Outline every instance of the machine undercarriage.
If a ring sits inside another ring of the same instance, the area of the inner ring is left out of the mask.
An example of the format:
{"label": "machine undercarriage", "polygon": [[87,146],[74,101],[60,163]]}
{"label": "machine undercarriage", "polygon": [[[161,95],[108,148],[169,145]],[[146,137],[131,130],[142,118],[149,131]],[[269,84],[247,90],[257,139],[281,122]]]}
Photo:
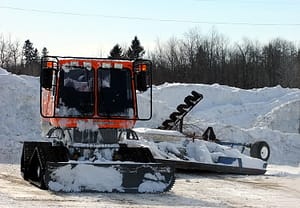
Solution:
{"label": "machine undercarriage", "polygon": [[[75,192],[83,191],[114,192],[147,193],[164,192],[171,189],[175,181],[173,166],[167,166],[161,163],[157,163],[149,149],[141,146],[130,146],[121,142],[113,143],[114,140],[126,137],[128,139],[136,139],[136,134],[130,130],[111,130],[108,134],[107,129],[95,131],[89,130],[81,132],[77,129],[71,129],[51,128],[48,135],[52,142],[24,142],[21,164],[21,170],[23,178],[43,189],[49,189],[54,191]],[[107,141],[99,140],[99,136],[102,130]],[[113,181],[108,183],[107,178],[112,175],[116,177]],[[118,138],[113,137],[109,138],[108,135],[113,136],[118,136]],[[90,181],[87,185],[85,181]],[[94,142],[98,140],[103,142]],[[84,172],[89,171],[89,173]]]}

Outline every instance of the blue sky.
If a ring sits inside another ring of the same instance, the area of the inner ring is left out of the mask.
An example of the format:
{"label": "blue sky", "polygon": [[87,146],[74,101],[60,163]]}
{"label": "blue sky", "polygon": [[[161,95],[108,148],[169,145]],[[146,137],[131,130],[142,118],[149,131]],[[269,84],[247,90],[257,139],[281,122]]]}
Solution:
{"label": "blue sky", "polygon": [[73,0],[53,0],[49,1],[33,0],[0,0],[0,33],[5,37],[11,36],[12,40],[18,40],[22,44],[28,38],[40,52],[43,46],[47,47],[51,55],[94,56],[107,56],[111,48],[117,43],[123,46],[129,46],[133,37],[137,35],[145,49],[153,49],[158,41],[163,43],[172,37],[180,38],[190,30],[196,28],[204,35],[209,33],[213,28],[226,37],[233,43],[241,41],[245,37],[263,42],[279,37],[300,43],[300,0],[191,0]]}

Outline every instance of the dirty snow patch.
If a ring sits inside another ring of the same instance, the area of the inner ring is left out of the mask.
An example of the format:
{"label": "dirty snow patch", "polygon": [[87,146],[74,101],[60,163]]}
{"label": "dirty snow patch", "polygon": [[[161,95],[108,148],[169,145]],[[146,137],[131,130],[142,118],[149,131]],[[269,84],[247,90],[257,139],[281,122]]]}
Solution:
{"label": "dirty snow patch", "polygon": [[90,119],[87,120],[89,121],[83,121],[79,120],[77,123],[77,126],[79,130],[80,131],[82,132],[86,130],[91,130],[95,132],[98,131],[98,127],[99,129],[98,125],[94,124],[92,120]]}
{"label": "dirty snow patch", "polygon": [[159,173],[155,174],[146,173],[144,176],[144,180],[142,184],[141,183],[138,189],[139,192],[144,193],[162,192],[164,191],[167,186],[167,184],[160,181],[164,181],[165,179],[165,177]]}

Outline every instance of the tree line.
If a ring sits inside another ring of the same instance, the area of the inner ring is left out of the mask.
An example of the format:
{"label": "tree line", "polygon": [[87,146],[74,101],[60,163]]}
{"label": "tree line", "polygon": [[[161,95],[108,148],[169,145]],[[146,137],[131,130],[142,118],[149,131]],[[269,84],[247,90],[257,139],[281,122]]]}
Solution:
{"label": "tree line", "polygon": [[[300,88],[300,49],[293,42],[278,38],[264,44],[244,38],[240,43],[232,44],[226,37],[215,30],[210,31],[208,34],[203,35],[199,31],[192,29],[186,33],[182,38],[173,37],[164,43],[157,42],[156,48],[148,53],[146,58],[152,59],[153,65],[153,84],[161,84],[165,82],[200,83],[210,84],[217,83],[246,89],[280,85],[284,87],[295,87]],[[40,54],[30,41],[26,40],[22,47],[18,42],[6,41],[0,34],[0,66],[16,74],[27,74],[37,76],[40,70],[39,66]],[[132,59],[143,58],[145,55],[145,49],[136,35],[128,48],[123,48],[118,44],[114,45],[107,58],[123,58]],[[41,53],[41,57],[49,53],[45,46]]]}
{"label": "tree line", "polygon": [[[50,53],[45,46],[40,54],[37,48],[33,47],[33,43],[29,40],[26,40],[22,46],[19,41],[11,41],[10,37],[7,41],[0,33],[0,67],[7,69],[10,72],[17,74],[25,74],[35,76],[40,76],[40,61],[42,56],[46,56]],[[132,41],[132,42],[130,47],[126,50],[121,48],[119,44],[116,44],[109,53],[108,58],[125,59],[137,59],[142,57],[146,53],[136,35]]]}
{"label": "tree line", "polygon": [[163,44],[157,43],[156,49],[151,53],[150,57],[154,64],[153,79],[155,84],[160,84],[165,82],[201,83],[210,84],[217,83],[246,89],[280,85],[284,87],[293,87],[300,88],[300,50],[293,42],[278,38],[270,41],[265,44],[261,44],[257,41],[252,41],[246,38],[240,43],[231,44],[225,36],[213,30],[206,35],[203,35],[196,30],[190,30],[180,39],[173,37]]}
{"label": "tree line", "polygon": [[13,73],[18,74],[23,74],[35,76],[39,76],[40,72],[40,57],[48,54],[48,51],[46,47],[43,48],[41,53],[34,47],[32,42],[29,39],[24,42],[22,46],[19,41],[12,41],[11,38],[5,39],[3,35],[0,34],[0,68],[4,68]]}

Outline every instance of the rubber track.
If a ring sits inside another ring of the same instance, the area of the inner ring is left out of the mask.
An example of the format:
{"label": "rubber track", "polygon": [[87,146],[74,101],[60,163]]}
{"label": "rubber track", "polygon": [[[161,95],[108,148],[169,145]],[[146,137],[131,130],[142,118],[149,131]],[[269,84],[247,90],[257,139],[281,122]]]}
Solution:
{"label": "rubber track", "polygon": [[[85,165],[89,165],[97,167],[105,168],[109,168],[111,167],[119,171],[122,175],[122,190],[113,190],[110,192],[131,193],[160,193],[169,191],[173,186],[175,182],[175,171],[174,167],[169,165],[165,163],[159,163],[130,163],[129,164],[123,163],[89,163],[85,163]],[[48,162],[47,169],[45,177],[47,185],[51,182],[56,182],[64,184],[64,181],[58,181],[55,175],[55,171],[65,166],[70,166],[71,169],[73,169],[79,164],[77,163],[64,162],[62,163]],[[152,182],[163,183],[166,185],[163,190],[152,190],[148,192],[140,191],[139,188],[140,185],[146,181]],[[163,177],[163,181],[159,180],[147,179],[145,177],[146,174],[155,175],[159,174]],[[87,187],[83,187],[79,192],[109,192],[107,191],[91,190]],[[66,190],[60,190],[60,192],[72,192],[72,190],[64,191]],[[51,186],[47,188],[51,190]]]}

